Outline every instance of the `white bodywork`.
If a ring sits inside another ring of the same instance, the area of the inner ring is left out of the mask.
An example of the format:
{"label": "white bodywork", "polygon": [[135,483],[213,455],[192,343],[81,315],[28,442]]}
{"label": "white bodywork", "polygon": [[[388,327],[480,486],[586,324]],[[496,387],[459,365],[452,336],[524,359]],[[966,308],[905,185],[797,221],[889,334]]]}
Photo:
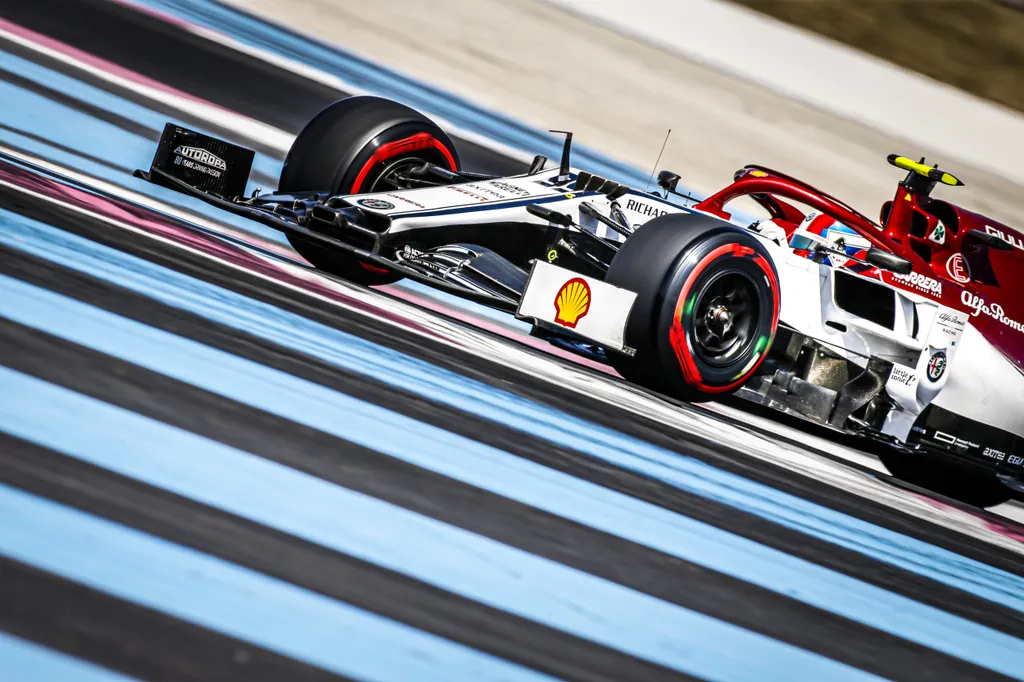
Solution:
{"label": "white bodywork", "polygon": [[[971,311],[955,310],[909,290],[886,286],[896,300],[896,325],[892,330],[841,309],[836,303],[834,289],[837,266],[819,264],[794,253],[786,241],[784,230],[768,221],[751,231],[766,244],[780,276],[782,308],[779,322],[831,348],[835,353],[864,368],[872,355],[891,361],[894,366],[885,390],[904,410],[891,414],[882,431],[901,440],[906,440],[919,414],[931,403],[962,416],[1024,437],[1024,376],[970,324]],[[439,187],[351,197],[353,204],[392,217],[391,233],[449,224],[483,224],[508,222],[549,224],[524,210],[525,204],[536,203],[574,218],[580,227],[610,241],[623,241],[623,237],[578,209],[585,200],[607,216],[612,206],[606,195],[593,192],[576,193],[555,186],[556,171],[550,169],[534,174]],[[553,322],[552,287],[561,286],[571,272],[544,263],[525,293],[521,316]],[[695,213],[649,193],[631,190],[616,202],[634,229],[665,213]],[[622,329],[632,301],[620,296],[604,324],[595,315],[572,331],[614,349],[622,349]],[[943,284],[915,274],[902,279],[910,288],[923,291]],[[944,367],[935,380],[929,378],[930,363],[939,355]],[[593,279],[598,289],[608,286]],[[919,326],[914,334],[915,310]]]}
{"label": "white bodywork", "polygon": [[[1024,375],[970,324],[972,314],[942,305],[930,298],[901,289],[889,288],[896,300],[895,329],[890,329],[845,311],[835,302],[834,287],[837,267],[817,263],[793,253],[781,239],[767,241],[779,274],[782,291],[781,322],[828,346],[839,355],[859,366],[865,366],[872,355],[895,363],[885,390],[905,411],[892,413],[882,430],[886,433],[906,441],[918,415],[931,403],[958,415],[1019,435],[1024,435]],[[937,380],[928,378],[929,361],[940,352],[947,364]],[[911,276],[906,278],[920,288],[935,286],[937,281]],[[915,310],[918,322],[916,336],[913,327]]]}
{"label": "white bodywork", "polygon": [[545,262],[536,261],[516,316],[526,319],[540,320],[566,329],[616,351],[624,351],[624,331],[631,309],[636,297],[635,293]]}
{"label": "white bodywork", "polygon": [[937,406],[988,425],[1019,435],[1024,435],[1024,375],[969,323],[965,330],[957,361],[944,389],[933,401]]}

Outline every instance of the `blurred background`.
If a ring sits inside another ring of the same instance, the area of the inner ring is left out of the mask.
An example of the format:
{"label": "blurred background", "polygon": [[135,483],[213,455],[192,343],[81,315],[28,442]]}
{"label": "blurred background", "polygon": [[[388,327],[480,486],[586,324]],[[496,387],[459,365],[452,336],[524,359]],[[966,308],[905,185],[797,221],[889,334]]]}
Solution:
{"label": "blurred background", "polygon": [[871,216],[892,193],[897,174],[884,166],[886,155],[895,152],[939,162],[962,174],[967,185],[958,199],[1010,225],[1021,207],[1021,181],[1010,155],[1024,152],[1021,75],[1024,62],[1024,17],[1015,4],[986,0],[817,0],[724,2],[720,0],[635,0],[627,4],[600,0],[433,0],[424,4],[390,0],[367,3],[332,0],[230,0],[249,10],[351,50],[538,127],[576,130],[578,142],[642,169],[651,168],[668,128],[674,130],[661,165],[679,172],[687,185],[701,193],[726,185],[734,170],[752,162],[773,167],[821,186]]}
{"label": "blurred background", "polygon": [[841,0],[733,0],[739,4],[788,24],[809,30],[890,62],[1017,111],[1024,111],[1024,90],[1019,85],[1024,68],[1024,2],[1016,0],[875,0],[864,2],[845,2]]}

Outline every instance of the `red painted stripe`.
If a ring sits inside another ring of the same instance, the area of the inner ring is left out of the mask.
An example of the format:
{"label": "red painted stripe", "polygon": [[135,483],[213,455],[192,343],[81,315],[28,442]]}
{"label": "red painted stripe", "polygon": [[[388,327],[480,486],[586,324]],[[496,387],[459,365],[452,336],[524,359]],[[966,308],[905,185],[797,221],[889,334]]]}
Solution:
{"label": "red painted stripe", "polygon": [[4,19],[0,17],[0,30],[11,34],[40,46],[60,53],[74,60],[93,68],[140,85],[174,95],[185,100],[204,104],[212,108],[228,111],[226,108],[142,75],[112,62],[103,59],[45,35],[36,32]]}

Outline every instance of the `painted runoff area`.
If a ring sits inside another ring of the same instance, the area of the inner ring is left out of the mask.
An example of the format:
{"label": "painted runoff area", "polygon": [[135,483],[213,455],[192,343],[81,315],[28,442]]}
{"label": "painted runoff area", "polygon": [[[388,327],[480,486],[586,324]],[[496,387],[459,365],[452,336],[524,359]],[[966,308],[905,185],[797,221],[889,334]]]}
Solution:
{"label": "painted runoff area", "polygon": [[[342,675],[382,682],[401,682],[412,679],[470,682],[478,680],[529,682],[544,682],[551,678],[310,591],[28,493],[0,483],[0,516],[9,521],[0,525],[0,554],[106,593],[249,642]],[[18,398],[63,397],[57,387],[0,367],[0,384],[24,391]],[[111,443],[126,457],[136,456],[140,431],[121,441],[110,435]],[[2,396],[0,410],[7,416],[18,401]],[[93,433],[126,425],[115,419]],[[106,418],[80,402],[87,414]],[[65,400],[58,403],[63,410],[73,406]],[[98,444],[96,440],[87,439],[78,446]],[[167,452],[171,459],[183,453]]]}
{"label": "painted runoff area", "polygon": [[[111,183],[130,185],[133,190],[169,203],[182,205],[192,212],[277,243],[288,243],[280,232],[217,209],[203,202],[162,187],[131,179],[126,173],[138,168],[148,168],[154,154],[156,140],[168,119],[166,115],[94,86],[12,54],[0,50],[0,67],[53,91],[67,95],[84,106],[112,113],[150,131],[152,137],[145,137],[86,113],[71,105],[25,89],[11,82],[0,81],[0,101],[14,102],[18,105],[0,109],[0,141]],[[279,175],[281,161],[262,154],[256,154],[253,171],[274,179]],[[250,182],[248,190],[255,189],[256,183]]]}
{"label": "painted runoff area", "polygon": [[663,481],[688,492],[725,504],[879,560],[1024,612],[1024,579],[1013,574],[713,467],[697,459],[676,453],[461,375],[272,306],[42,224],[8,213],[0,213],[5,230],[0,231],[0,242],[128,289],[213,321],[435,401]]}
{"label": "painted runoff area", "polygon": [[[1,316],[157,372],[478,487],[727,574],[938,650],[954,649],[957,656],[987,657],[987,647],[1024,655],[1024,644],[1016,639],[708,525],[581,480],[327,388],[0,275],[8,300],[0,304]],[[316,535],[317,524],[304,517],[283,528],[281,511],[257,520],[259,494],[246,517],[322,544],[341,541]],[[39,423],[69,420],[77,424],[54,439],[39,431],[47,446],[71,453],[70,439],[86,437],[76,429],[89,429],[90,420],[76,422],[77,410],[50,415]],[[87,461],[136,477],[117,463],[92,457]],[[23,404],[23,409],[48,411],[45,404]],[[245,483],[234,467],[227,479]],[[338,526],[330,513],[319,523]]]}
{"label": "painted runoff area", "polygon": [[[2,367],[0,381],[19,398],[0,401],[0,427],[12,434],[102,467],[437,586],[448,591],[686,673],[717,680],[779,679],[777,671],[786,670],[788,680],[856,680],[876,678],[831,660],[603,580],[289,468]],[[50,428],[59,419],[62,429]]]}
{"label": "painted runoff area", "polygon": [[131,682],[136,678],[131,678],[0,631],[0,680],[23,682]]}

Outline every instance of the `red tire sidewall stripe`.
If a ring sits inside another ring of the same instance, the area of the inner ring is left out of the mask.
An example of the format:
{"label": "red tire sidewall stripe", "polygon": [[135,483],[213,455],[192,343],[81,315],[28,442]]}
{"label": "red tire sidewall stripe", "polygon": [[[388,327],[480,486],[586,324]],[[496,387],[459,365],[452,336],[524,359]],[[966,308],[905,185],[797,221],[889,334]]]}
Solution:
{"label": "red tire sidewall stripe", "polygon": [[457,171],[457,165],[453,155],[446,145],[429,133],[421,132],[408,137],[383,144],[369,158],[358,173],[349,193],[356,194],[361,190],[362,185],[372,168],[377,164],[404,153],[429,149],[435,149],[443,155],[451,171]]}
{"label": "red tire sidewall stripe", "polygon": [[774,271],[763,255],[748,246],[732,243],[720,246],[704,256],[693,269],[685,280],[678,297],[669,334],[669,339],[678,361],[684,378],[688,384],[704,392],[713,394],[729,392],[743,384],[759,367],[768,353],[763,352],[754,365],[736,381],[724,386],[713,386],[706,384],[693,356],[685,330],[682,323],[682,315],[689,292],[700,275],[709,265],[724,256],[750,258],[764,273],[773,292],[773,317],[768,348],[774,339],[780,312],[780,300],[778,294],[778,281]]}

